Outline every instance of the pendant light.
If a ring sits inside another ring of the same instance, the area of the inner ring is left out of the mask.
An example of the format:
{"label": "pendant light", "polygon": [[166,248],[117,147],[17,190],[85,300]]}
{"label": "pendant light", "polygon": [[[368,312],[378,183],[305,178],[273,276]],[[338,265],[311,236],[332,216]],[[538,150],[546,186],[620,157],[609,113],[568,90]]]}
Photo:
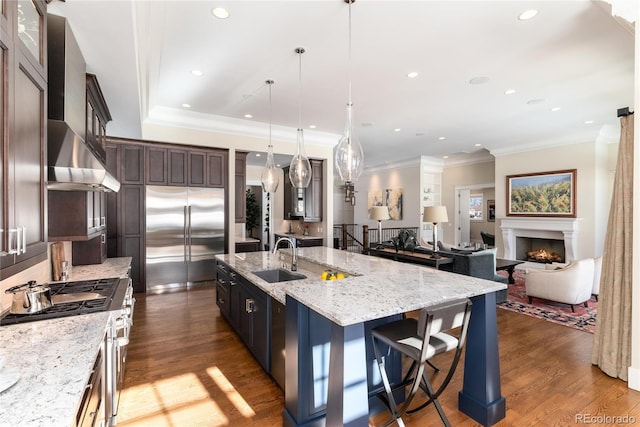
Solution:
{"label": "pendant light", "polygon": [[266,80],[265,82],[269,87],[269,105],[270,109],[269,122],[269,143],[266,163],[261,175],[261,180],[263,191],[270,193],[275,193],[279,185],[279,171],[275,164],[273,152],[272,139],[272,86],[275,82],[272,80]]}
{"label": "pendant light", "polygon": [[335,164],[339,175],[346,185],[352,184],[359,178],[363,171],[364,159],[363,149],[354,133],[353,128],[352,80],[351,49],[351,5],[356,0],[344,0],[349,6],[349,32],[348,36],[349,50],[349,78],[348,91],[347,118],[344,133],[336,148],[335,157]]}
{"label": "pendant light", "polygon": [[306,156],[304,148],[304,142],[302,124],[301,106],[302,102],[302,75],[301,58],[306,49],[300,47],[295,49],[295,51],[299,57],[299,123],[297,131],[297,151],[291,162],[289,172],[289,177],[292,184],[295,188],[307,188],[310,182],[312,174],[311,166],[309,160]]}

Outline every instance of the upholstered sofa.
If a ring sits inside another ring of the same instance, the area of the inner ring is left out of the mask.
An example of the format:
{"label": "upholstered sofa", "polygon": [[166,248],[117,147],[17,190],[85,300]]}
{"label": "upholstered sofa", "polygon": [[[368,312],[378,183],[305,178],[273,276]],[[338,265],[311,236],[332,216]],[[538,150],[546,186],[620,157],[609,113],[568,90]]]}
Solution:
{"label": "upholstered sofa", "polygon": [[572,262],[564,268],[548,269],[531,269],[526,271],[525,282],[525,290],[531,304],[533,298],[540,298],[558,302],[570,305],[574,312],[574,305],[583,303],[587,307],[587,302],[591,297],[594,287],[594,270],[595,263],[593,258],[587,258]]}

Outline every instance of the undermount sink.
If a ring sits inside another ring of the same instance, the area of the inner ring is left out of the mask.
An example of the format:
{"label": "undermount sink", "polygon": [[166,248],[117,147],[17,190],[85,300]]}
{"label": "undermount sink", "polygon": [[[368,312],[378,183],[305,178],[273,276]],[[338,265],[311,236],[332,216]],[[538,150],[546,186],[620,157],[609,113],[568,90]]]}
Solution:
{"label": "undermount sink", "polygon": [[292,272],[288,270],[280,268],[280,269],[265,270],[259,271],[253,271],[252,273],[269,283],[274,283],[288,281],[304,279],[307,277],[303,274]]}

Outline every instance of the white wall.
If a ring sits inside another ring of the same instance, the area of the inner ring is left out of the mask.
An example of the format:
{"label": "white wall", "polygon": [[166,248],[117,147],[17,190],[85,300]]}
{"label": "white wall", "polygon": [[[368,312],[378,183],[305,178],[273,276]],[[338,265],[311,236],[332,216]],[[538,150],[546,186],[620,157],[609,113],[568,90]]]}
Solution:
{"label": "white wall", "polygon": [[[576,192],[576,209],[577,217],[581,219],[578,236],[578,258],[591,257],[602,254],[597,252],[597,248],[601,250],[606,229],[606,218],[608,214],[608,204],[610,200],[610,194],[605,194],[609,186],[609,176],[606,170],[609,163],[608,150],[599,143],[591,142],[582,143],[528,152],[503,155],[496,155],[495,166],[496,198],[496,230],[499,230],[500,221],[506,217],[506,175],[573,169],[577,169]],[[496,237],[496,244],[501,254],[503,246],[501,232],[497,232]]]}
{"label": "white wall", "polygon": [[[461,165],[459,166],[445,167],[442,173],[442,203],[446,206],[450,221],[446,224],[442,224],[440,231],[443,233],[440,239],[444,242],[451,243],[455,242],[455,209],[456,187],[467,186],[473,186],[483,184],[489,184],[494,182],[495,178],[494,170],[495,166],[493,161],[474,164]],[[495,204],[499,204],[498,199]]]}
{"label": "white wall", "polygon": [[403,215],[402,220],[393,220],[383,221],[382,228],[403,227],[421,227],[421,206],[420,193],[421,171],[419,161],[414,164],[377,171],[362,175],[355,185],[356,195],[356,204],[354,208],[354,222],[360,226],[366,224],[370,227],[377,227],[377,221],[369,219],[368,214],[367,197],[370,190],[403,189]]}

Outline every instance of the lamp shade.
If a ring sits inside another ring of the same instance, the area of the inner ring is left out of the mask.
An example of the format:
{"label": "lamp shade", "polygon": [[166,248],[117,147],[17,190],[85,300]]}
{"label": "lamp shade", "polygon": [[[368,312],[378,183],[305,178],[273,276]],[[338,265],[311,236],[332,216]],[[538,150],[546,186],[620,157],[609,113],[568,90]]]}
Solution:
{"label": "lamp shade", "polygon": [[423,222],[434,223],[443,223],[448,222],[448,218],[447,213],[446,206],[429,206],[424,208],[423,217]]}
{"label": "lamp shade", "polygon": [[370,212],[370,219],[379,220],[386,220],[390,219],[388,206],[372,206]]}

